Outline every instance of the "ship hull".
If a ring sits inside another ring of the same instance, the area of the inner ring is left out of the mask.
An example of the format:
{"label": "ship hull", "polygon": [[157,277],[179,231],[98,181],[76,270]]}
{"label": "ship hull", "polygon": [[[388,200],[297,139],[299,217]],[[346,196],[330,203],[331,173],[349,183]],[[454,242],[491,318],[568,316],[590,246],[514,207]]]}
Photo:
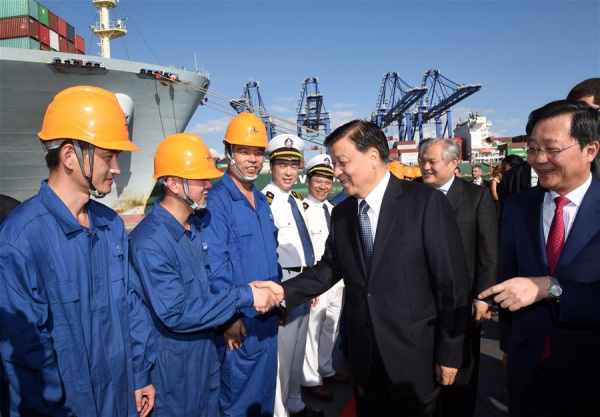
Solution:
{"label": "ship hull", "polygon": [[[166,136],[184,131],[210,84],[208,78],[199,73],[129,61],[63,53],[7,48],[0,48],[0,194],[8,195],[22,201],[34,195],[39,189],[40,181],[48,176],[43,150],[37,135],[41,128],[44,114],[48,105],[59,91],[77,85],[90,85],[104,88],[114,93],[127,95],[133,102],[133,111],[129,119],[130,139],[139,146],[140,151],[121,154],[119,158],[122,173],[114,178],[113,191],[101,201],[125,216],[135,216],[143,214],[145,205],[155,184],[152,178],[154,153],[159,142]],[[142,67],[177,75],[181,83],[139,72]],[[92,66],[64,65],[68,59],[100,63],[100,67]],[[62,65],[55,64],[55,58],[60,58]]]}

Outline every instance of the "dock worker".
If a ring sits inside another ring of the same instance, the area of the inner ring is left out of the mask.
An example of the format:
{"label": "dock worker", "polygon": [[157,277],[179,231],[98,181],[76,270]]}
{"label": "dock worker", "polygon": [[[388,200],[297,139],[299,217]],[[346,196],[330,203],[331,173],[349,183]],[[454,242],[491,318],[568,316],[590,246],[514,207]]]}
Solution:
{"label": "dock worker", "polygon": [[[299,176],[299,171],[305,145],[299,137],[289,134],[281,134],[271,140],[267,149],[270,164],[271,182],[262,190],[269,202],[278,231],[278,260],[282,270],[282,282],[295,276],[303,270],[313,266],[315,262],[314,250],[301,197],[292,188]],[[301,398],[301,383],[310,308],[310,302],[306,302],[294,309],[288,311],[282,321],[278,336],[278,374],[275,410],[275,417],[300,416],[316,416],[323,415],[321,410],[305,406]]]}
{"label": "dock worker", "polygon": [[[309,394],[318,399],[327,401],[333,399],[333,393],[323,385],[323,381],[338,383],[350,382],[349,376],[337,372],[333,367],[332,355],[339,331],[339,322],[343,304],[344,284],[342,280],[320,296],[317,304],[310,309],[306,347],[303,369],[302,385]],[[303,200],[316,260],[320,259],[325,249],[325,243],[329,234],[331,213],[334,206],[328,199],[333,186],[333,168],[331,156],[327,154],[319,154],[309,160],[305,168],[307,178],[308,194]]]}
{"label": "dock worker", "polygon": [[[266,129],[263,122],[252,113],[240,113],[228,125],[224,141],[228,169],[220,181],[213,186],[207,201],[207,209],[203,214],[209,266],[209,281],[213,291],[218,292],[225,288],[247,284],[254,280],[280,281],[280,272],[277,262],[277,232],[266,197],[253,185],[263,166],[265,149],[268,145]],[[274,311],[259,316],[251,306],[235,314],[222,328],[224,333],[216,338],[221,366],[220,399],[220,414],[227,416],[254,416],[273,415],[277,367],[277,343],[278,317]]]}
{"label": "dock worker", "polygon": [[29,415],[121,417],[150,414],[154,400],[154,388],[150,383],[150,367],[145,342],[151,319],[141,301],[139,287],[129,275],[127,266],[128,244],[124,223],[113,210],[89,197],[100,198],[111,192],[115,176],[121,173],[117,157],[123,151],[134,151],[139,148],[130,141],[125,117],[114,94],[98,87],[76,86],[58,93],[47,109],[39,136],[46,151],[46,163],[50,171],[48,179],[43,181],[39,193],[13,209],[0,226],[0,350],[8,385],[8,406],[11,416]]}
{"label": "dock worker", "polygon": [[[207,244],[201,226],[201,219],[194,213],[205,208],[211,180],[223,176],[216,168],[210,151],[197,135],[190,133],[181,133],[169,136],[160,143],[154,158],[154,175],[163,190],[163,197],[154,203],[153,211],[143,219],[130,235],[132,265],[139,277],[154,319],[156,362],[152,372],[152,378],[157,394],[153,416],[188,416],[209,417],[218,416],[218,390],[210,391],[212,379],[218,387],[219,371],[215,342],[215,328],[228,320],[241,309],[254,307],[260,312],[265,312],[276,303],[270,290],[262,291],[249,284],[234,285],[211,294],[206,272]],[[267,281],[275,287],[280,287],[272,281]]]}

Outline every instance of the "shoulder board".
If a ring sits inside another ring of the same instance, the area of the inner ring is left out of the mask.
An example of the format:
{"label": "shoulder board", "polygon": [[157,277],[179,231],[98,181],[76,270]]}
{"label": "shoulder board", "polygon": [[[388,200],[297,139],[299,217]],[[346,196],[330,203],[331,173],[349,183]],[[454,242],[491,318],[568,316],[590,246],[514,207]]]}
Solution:
{"label": "shoulder board", "polygon": [[336,203],[332,200],[328,200],[328,201],[331,205],[335,207],[336,205]]}
{"label": "shoulder board", "polygon": [[291,194],[296,198],[300,200],[302,200],[302,196],[298,193],[296,191],[292,191]]}
{"label": "shoulder board", "polygon": [[303,207],[305,211],[309,208],[309,204],[305,202],[301,203],[303,204]]}
{"label": "shoulder board", "polygon": [[267,191],[265,195],[266,195],[267,199],[269,205],[271,205],[274,198],[274,194],[270,191]]}

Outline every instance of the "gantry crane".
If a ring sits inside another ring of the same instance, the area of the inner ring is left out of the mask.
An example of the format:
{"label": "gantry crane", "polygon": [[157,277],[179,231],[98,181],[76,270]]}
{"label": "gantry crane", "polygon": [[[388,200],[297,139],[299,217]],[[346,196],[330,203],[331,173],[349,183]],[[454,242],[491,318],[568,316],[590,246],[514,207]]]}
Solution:
{"label": "gantry crane", "polygon": [[[476,84],[460,85],[441,75],[440,71],[431,69],[425,72],[422,81],[422,87],[427,87],[428,91],[426,95],[421,96],[419,102],[413,110],[411,118],[412,125],[419,129],[419,140],[423,140],[423,125],[429,122],[433,119],[436,125],[436,137],[444,137],[451,132],[452,127],[451,120],[451,107],[473,94],[481,89],[481,84]],[[446,122],[442,132],[442,117],[446,114]],[[408,132],[409,141],[413,139],[415,131]]]}
{"label": "gantry crane", "polygon": [[242,96],[237,100],[232,100],[230,103],[231,107],[238,113],[246,112],[253,113],[264,122],[267,132],[269,142],[275,134],[275,126],[271,117],[267,112],[263,101],[259,91],[259,81],[250,81],[244,84]]}
{"label": "gantry crane", "polygon": [[403,140],[405,136],[405,124],[412,135],[412,121],[410,109],[428,90],[427,86],[417,87],[412,87],[401,79],[398,72],[388,72],[383,75],[379,93],[376,104],[376,109],[371,116],[371,121],[383,129],[396,122],[399,130],[399,139]]}
{"label": "gantry crane", "polygon": [[304,79],[300,93],[300,97],[297,108],[297,133],[300,138],[314,142],[322,143],[322,139],[318,139],[319,132],[323,132],[326,137],[330,132],[330,120],[329,113],[325,108],[323,101],[323,96],[319,90],[317,77],[309,77]]}

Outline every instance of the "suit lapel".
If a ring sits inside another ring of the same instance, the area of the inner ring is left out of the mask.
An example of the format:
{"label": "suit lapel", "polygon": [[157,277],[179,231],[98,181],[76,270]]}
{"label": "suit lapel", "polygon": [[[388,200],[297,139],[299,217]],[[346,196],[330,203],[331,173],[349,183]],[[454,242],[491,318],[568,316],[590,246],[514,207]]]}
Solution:
{"label": "suit lapel", "polygon": [[379,214],[376,234],[374,244],[372,262],[369,278],[373,276],[381,259],[385,248],[393,230],[398,217],[398,201],[399,197],[402,193],[401,181],[391,176],[382,201],[381,209]]}
{"label": "suit lapel", "polygon": [[464,190],[462,182],[456,177],[453,182],[446,195],[449,201],[454,212],[456,212],[457,207],[459,206],[462,200],[462,195]]}
{"label": "suit lapel", "polygon": [[557,265],[555,273],[557,277],[560,273],[562,268],[569,264],[573,259],[584,247],[593,236],[597,234],[600,229],[600,181],[593,179],[589,189],[582,201],[581,205],[578,210],[575,220],[567,238]]}
{"label": "suit lapel", "polygon": [[542,208],[545,192],[546,190],[540,186],[538,186],[535,192],[528,197],[532,199],[521,207],[531,207],[536,208],[531,210],[523,210],[523,214],[535,255],[535,257],[542,271],[548,271],[548,262],[545,247],[545,242],[543,228],[543,215]]}
{"label": "suit lapel", "polygon": [[358,203],[356,198],[350,196],[353,200],[349,206],[350,214],[348,217],[348,236],[351,248],[354,254],[354,258],[357,264],[360,268],[362,275],[366,280],[366,268],[362,252],[362,247],[360,241],[360,237],[358,227]]}

